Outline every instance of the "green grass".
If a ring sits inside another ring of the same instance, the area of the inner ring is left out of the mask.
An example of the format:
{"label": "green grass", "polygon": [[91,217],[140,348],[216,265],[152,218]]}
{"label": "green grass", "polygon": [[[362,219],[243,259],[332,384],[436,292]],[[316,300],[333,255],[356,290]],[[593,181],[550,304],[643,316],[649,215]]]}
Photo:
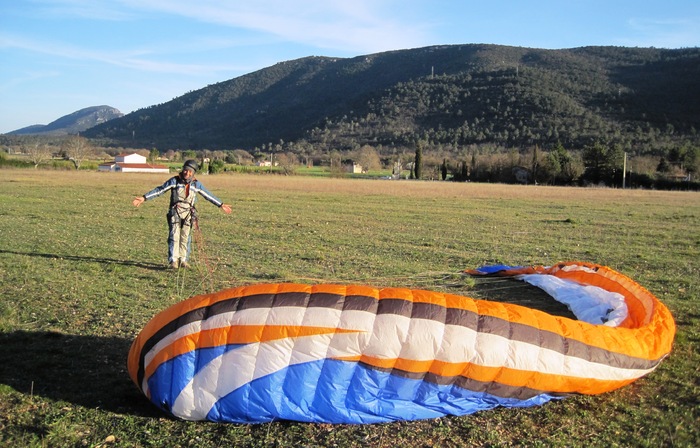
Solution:
{"label": "green grass", "polygon": [[[204,201],[200,206],[203,246],[195,248],[194,269],[176,272],[166,270],[166,198],[159,198],[135,209],[129,201],[165,180],[162,175],[2,169],[0,187],[0,446],[386,446],[699,446],[700,442],[700,353],[700,196],[696,193],[535,187],[229,174],[200,177],[207,187],[235,209],[229,217]],[[485,298],[490,294],[457,275],[460,270],[492,263],[549,264],[564,260],[583,260],[607,265],[633,278],[656,294],[672,311],[679,326],[673,353],[655,372],[625,388],[598,396],[579,396],[529,409],[498,409],[469,416],[362,426],[276,422],[259,426],[181,422],[168,418],[148,403],[128,378],[125,364],[130,342],[155,313],[191,295],[256,282],[339,282],[445,290]]]}

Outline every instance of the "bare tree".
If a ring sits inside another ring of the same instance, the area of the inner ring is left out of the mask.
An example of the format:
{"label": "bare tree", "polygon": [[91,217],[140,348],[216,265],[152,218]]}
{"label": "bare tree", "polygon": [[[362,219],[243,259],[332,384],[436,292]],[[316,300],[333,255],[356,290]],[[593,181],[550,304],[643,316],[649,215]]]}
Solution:
{"label": "bare tree", "polygon": [[357,156],[357,162],[363,167],[363,171],[366,172],[370,170],[376,170],[381,169],[381,161],[379,156],[376,150],[372,147],[368,145],[363,145],[360,149]]}
{"label": "bare tree", "polygon": [[227,158],[229,163],[236,163],[239,165],[249,165],[253,164],[254,158],[250,153],[241,149],[237,149],[228,154],[231,156]]}
{"label": "bare tree", "polygon": [[94,154],[94,148],[86,138],[78,136],[72,136],[64,142],[63,149],[64,156],[68,159],[72,161],[76,169],[79,169],[83,161],[87,159],[90,155]]}
{"label": "bare tree", "polygon": [[296,169],[298,165],[298,159],[296,155],[292,153],[280,153],[275,156],[283,174],[288,175],[296,173]]}
{"label": "bare tree", "polygon": [[166,150],[165,156],[167,160],[172,161],[179,161],[180,159],[180,153],[171,149],[167,151]]}
{"label": "bare tree", "polygon": [[52,148],[48,144],[35,141],[22,145],[22,151],[29,156],[29,160],[33,163],[35,168],[44,163],[52,159]]}

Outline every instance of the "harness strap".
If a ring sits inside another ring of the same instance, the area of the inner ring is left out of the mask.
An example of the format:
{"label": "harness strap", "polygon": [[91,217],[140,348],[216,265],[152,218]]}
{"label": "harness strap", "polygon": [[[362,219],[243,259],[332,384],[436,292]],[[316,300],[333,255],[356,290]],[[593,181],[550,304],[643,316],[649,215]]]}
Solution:
{"label": "harness strap", "polygon": [[[179,204],[183,204],[187,202],[182,201],[178,201],[171,206],[171,210],[176,214],[177,214],[180,219],[185,220],[190,219],[194,222],[198,222],[198,214],[195,206],[191,203],[189,207],[183,207]],[[183,217],[180,217],[179,211],[187,209],[188,211],[187,215]]]}

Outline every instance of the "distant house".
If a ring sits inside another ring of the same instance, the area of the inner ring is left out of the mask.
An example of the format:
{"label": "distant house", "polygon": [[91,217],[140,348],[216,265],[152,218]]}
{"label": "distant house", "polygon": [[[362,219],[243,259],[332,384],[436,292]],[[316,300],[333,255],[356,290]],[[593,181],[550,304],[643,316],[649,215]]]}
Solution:
{"label": "distant house", "polygon": [[113,172],[137,172],[160,173],[170,173],[170,168],[164,165],[147,164],[147,158],[136,153],[130,154],[121,154],[115,157],[114,162],[103,163],[98,166],[98,171]]}
{"label": "distant house", "polygon": [[368,171],[363,168],[363,166],[356,162],[352,160],[345,160],[341,163],[343,163],[344,171],[348,173],[357,174],[365,173]]}

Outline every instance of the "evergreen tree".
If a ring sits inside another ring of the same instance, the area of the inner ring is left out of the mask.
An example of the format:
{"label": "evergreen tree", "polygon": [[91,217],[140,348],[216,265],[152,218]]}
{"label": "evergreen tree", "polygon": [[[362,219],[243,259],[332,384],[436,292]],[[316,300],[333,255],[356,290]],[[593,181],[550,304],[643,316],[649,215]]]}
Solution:
{"label": "evergreen tree", "polygon": [[607,154],[607,147],[600,142],[596,141],[593,145],[587,145],[583,151],[583,158],[586,168],[585,178],[589,181],[595,184],[599,183],[602,180],[605,167],[605,162]]}
{"label": "evergreen tree", "polygon": [[160,156],[160,153],[158,149],[157,148],[153,148],[149,153],[149,157],[148,158],[149,162],[154,163],[155,163]]}
{"label": "evergreen tree", "polygon": [[661,157],[658,165],[657,166],[656,171],[662,173],[666,173],[670,171],[670,167],[665,157]]}
{"label": "evergreen tree", "polygon": [[467,169],[466,161],[463,168],[464,170],[464,181],[468,180],[469,176],[474,176],[477,171],[477,166],[476,153],[472,152],[471,162],[470,167],[470,169]]}
{"label": "evergreen tree", "polygon": [[691,176],[697,173],[700,169],[700,147],[696,146],[689,146],[684,159],[684,167],[687,174]]}
{"label": "evergreen tree", "polygon": [[539,149],[538,145],[535,145],[533,151],[533,156],[531,164],[532,181],[536,183],[538,178],[539,154]]}
{"label": "evergreen tree", "polygon": [[585,146],[583,153],[583,159],[586,167],[585,178],[593,183],[598,183],[603,182],[611,186],[615,181],[615,176],[618,170],[622,167],[623,151],[620,145],[609,146],[597,141],[592,145]]}
{"label": "evergreen tree", "polygon": [[416,145],[415,159],[414,168],[414,174],[416,179],[421,179],[422,173],[422,156],[423,148],[424,144],[422,140],[419,140]]}

